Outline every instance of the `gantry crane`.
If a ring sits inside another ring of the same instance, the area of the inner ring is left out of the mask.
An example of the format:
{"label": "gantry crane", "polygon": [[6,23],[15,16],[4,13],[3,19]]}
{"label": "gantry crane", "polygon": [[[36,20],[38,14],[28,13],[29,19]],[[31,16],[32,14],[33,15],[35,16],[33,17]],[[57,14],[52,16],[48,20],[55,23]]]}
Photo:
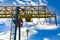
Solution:
{"label": "gantry crane", "polygon": [[[53,11],[53,13],[47,10],[47,6],[0,6],[0,18],[14,18],[13,23],[14,21],[15,26],[14,35],[14,40],[16,40],[17,28],[19,28],[19,40],[20,40],[20,28],[22,27],[23,23],[22,18],[24,18],[26,22],[32,22],[31,19],[34,18],[50,18],[50,20],[53,16],[55,19],[55,23],[57,26],[57,20],[56,15]],[[11,38],[9,39],[11,40]]]}

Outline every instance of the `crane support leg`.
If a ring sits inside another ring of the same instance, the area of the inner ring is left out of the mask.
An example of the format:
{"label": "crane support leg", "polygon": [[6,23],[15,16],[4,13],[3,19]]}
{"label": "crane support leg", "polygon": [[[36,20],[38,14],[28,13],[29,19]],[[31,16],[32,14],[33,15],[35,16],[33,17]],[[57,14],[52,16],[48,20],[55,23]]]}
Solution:
{"label": "crane support leg", "polygon": [[57,26],[57,17],[55,15],[55,21]]}
{"label": "crane support leg", "polygon": [[14,36],[14,40],[16,40],[17,30],[18,23],[18,19],[19,7],[16,7],[16,11],[15,20],[16,18],[15,23],[15,31]]}
{"label": "crane support leg", "polygon": [[15,31],[14,36],[14,40],[16,40],[17,28],[17,26],[15,26]]}
{"label": "crane support leg", "polygon": [[19,28],[19,40],[20,40],[20,26]]}

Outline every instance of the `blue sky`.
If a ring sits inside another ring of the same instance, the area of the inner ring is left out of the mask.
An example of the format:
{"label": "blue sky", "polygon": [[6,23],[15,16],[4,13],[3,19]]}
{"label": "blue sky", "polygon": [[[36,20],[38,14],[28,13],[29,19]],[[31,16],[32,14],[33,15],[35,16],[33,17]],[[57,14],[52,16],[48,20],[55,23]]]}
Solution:
{"label": "blue sky", "polygon": [[[60,26],[59,27],[59,28],[52,30],[45,30],[35,29],[38,33],[32,35],[29,40],[43,40],[47,39],[45,40],[60,40]],[[60,17],[59,19],[60,15],[60,7],[59,3],[60,5],[60,0],[45,0],[48,2],[47,5],[50,10],[53,10],[50,8],[53,8],[55,10],[58,17],[58,24],[60,25]],[[0,6],[6,6],[4,5],[8,6],[6,5],[10,6],[14,6],[13,2],[14,3],[18,4],[16,5],[15,6],[21,5],[19,6],[23,5],[24,6],[26,4],[20,4],[15,0],[2,0],[4,1],[0,1]],[[5,31],[6,30],[7,31],[9,27],[6,27],[5,23],[3,23],[1,24],[0,22],[0,33]],[[37,0],[35,1],[36,0],[32,0],[35,2],[39,2]],[[26,26],[30,26],[32,25],[28,25]],[[23,0],[21,0],[21,1],[22,1]],[[43,0],[43,2],[44,2],[44,1]],[[23,1],[23,3],[24,3],[24,2]],[[53,27],[54,27],[54,26],[53,25]],[[45,39],[44,39],[44,38],[45,38]]]}

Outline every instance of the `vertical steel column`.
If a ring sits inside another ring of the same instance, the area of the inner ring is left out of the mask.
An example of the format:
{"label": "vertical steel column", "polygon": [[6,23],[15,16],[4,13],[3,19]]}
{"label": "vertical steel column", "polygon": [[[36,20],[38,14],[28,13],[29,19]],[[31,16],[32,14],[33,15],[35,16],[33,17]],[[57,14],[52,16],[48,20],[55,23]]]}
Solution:
{"label": "vertical steel column", "polygon": [[19,29],[19,40],[21,39],[20,36],[20,26]]}
{"label": "vertical steel column", "polygon": [[14,40],[16,40],[17,29],[18,23],[18,19],[19,7],[16,7],[16,11],[15,20],[15,31],[14,36]]}
{"label": "vertical steel column", "polygon": [[55,15],[55,23],[57,27],[57,17]]}
{"label": "vertical steel column", "polygon": [[28,40],[28,34],[29,30],[28,29],[26,30],[27,34],[27,40]]}

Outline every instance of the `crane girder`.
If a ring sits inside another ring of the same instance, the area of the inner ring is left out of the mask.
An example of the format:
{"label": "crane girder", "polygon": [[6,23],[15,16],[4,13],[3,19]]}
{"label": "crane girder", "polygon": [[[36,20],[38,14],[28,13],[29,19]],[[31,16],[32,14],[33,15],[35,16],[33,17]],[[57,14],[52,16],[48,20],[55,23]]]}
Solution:
{"label": "crane girder", "polygon": [[[48,14],[26,14],[28,15],[24,14],[20,14],[19,17],[20,18],[48,18],[55,17],[57,15],[55,14],[50,14],[46,13]],[[15,16],[15,14],[0,14],[0,18],[14,18]]]}
{"label": "crane girder", "polygon": [[15,12],[16,7],[19,7],[19,13],[18,17],[21,18],[48,18],[55,17],[57,15],[55,13],[51,14],[51,12],[46,11],[46,8],[48,7],[44,6],[0,6],[0,18],[14,18],[15,16],[15,14],[16,10]]}
{"label": "crane girder", "polygon": [[31,18],[50,18],[54,17],[57,22],[56,18],[57,20],[55,12],[52,12],[47,9],[47,6],[0,6],[0,18],[15,18],[16,12],[16,7],[19,7],[18,15],[18,19],[20,19],[25,18],[26,22],[31,22]]}

